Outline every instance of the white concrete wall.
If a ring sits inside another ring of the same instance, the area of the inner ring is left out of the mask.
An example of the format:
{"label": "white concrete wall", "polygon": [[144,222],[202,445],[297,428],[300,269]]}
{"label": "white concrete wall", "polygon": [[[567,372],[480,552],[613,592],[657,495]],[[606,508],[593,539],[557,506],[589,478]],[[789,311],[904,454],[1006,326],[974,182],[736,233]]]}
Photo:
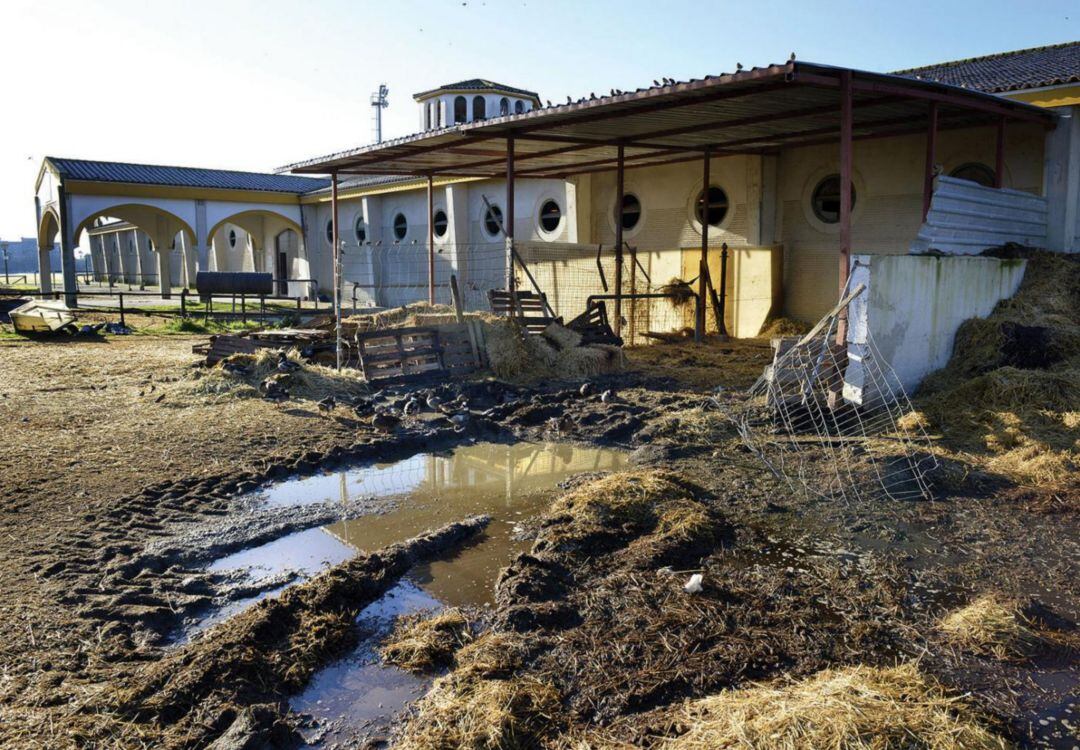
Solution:
{"label": "white concrete wall", "polygon": [[912,254],[935,250],[949,254],[978,254],[985,250],[1012,242],[1032,247],[1047,247],[1047,202],[1045,198],[1023,191],[988,188],[969,181],[941,175],[935,181],[930,209],[911,247]]}
{"label": "white concrete wall", "polygon": [[1027,261],[970,256],[917,256],[859,255],[853,257],[852,288],[862,282],[868,289],[850,305],[848,338],[850,358],[845,387],[847,392],[858,393],[865,385],[861,359],[867,344],[867,331],[883,360],[891,365],[903,387],[910,392],[930,373],[944,366],[951,357],[956,330],[967,319],[987,316],[998,302],[1015,294],[1023,278]]}

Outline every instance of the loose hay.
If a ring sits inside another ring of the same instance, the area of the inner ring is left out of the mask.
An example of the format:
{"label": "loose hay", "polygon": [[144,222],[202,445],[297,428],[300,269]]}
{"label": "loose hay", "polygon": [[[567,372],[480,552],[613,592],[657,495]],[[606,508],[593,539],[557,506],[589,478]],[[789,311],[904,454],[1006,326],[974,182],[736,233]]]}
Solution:
{"label": "loose hay", "polygon": [[383,645],[381,653],[385,661],[412,672],[427,672],[449,664],[458,649],[472,640],[469,622],[460,609],[453,608],[431,616],[421,615],[399,619],[393,631]]}
{"label": "loose hay", "polygon": [[990,594],[981,597],[967,605],[948,614],[941,620],[940,628],[948,641],[960,648],[973,653],[991,656],[1001,659],[1025,656],[1038,641],[1037,634],[1027,626],[1018,603]]}
{"label": "loose hay", "polygon": [[[193,370],[189,376],[176,384],[176,395],[183,399],[215,402],[223,400],[262,397],[259,384],[268,379],[280,382],[294,399],[317,401],[332,395],[336,398],[361,396],[369,391],[367,384],[362,380],[358,371],[349,369],[338,371],[333,368],[303,362],[294,351],[289,353],[289,360],[300,366],[287,374],[277,371],[278,355],[277,350],[266,348],[254,354],[234,354],[208,370]],[[248,373],[242,375],[222,367],[227,363],[248,368]],[[184,402],[171,399],[173,405]]]}
{"label": "loose hay", "polygon": [[481,319],[489,366],[493,373],[503,379],[523,382],[552,378],[574,379],[622,371],[625,367],[625,358],[620,347],[598,344],[583,346],[570,346],[560,349],[548,340],[553,338],[561,347],[580,340],[579,334],[554,324],[548,327],[543,336],[527,335],[517,322],[509,318],[482,314]]}
{"label": "loose hay", "polygon": [[780,750],[799,748],[833,748],[839,750],[878,750],[926,748],[930,750],[1007,748],[1008,744],[978,724],[957,700],[946,697],[941,688],[922,675],[912,663],[884,669],[860,666],[839,670],[825,670],[805,680],[779,685],[759,685],[725,692],[687,704],[682,717],[688,731],[663,745],[672,750],[712,750],[720,748],[758,748]]}
{"label": "loose hay", "polygon": [[758,335],[764,338],[769,338],[795,336],[801,336],[809,332],[811,326],[801,321],[785,317],[767,318]]}
{"label": "loose hay", "polygon": [[668,283],[660,287],[659,291],[669,296],[671,304],[675,307],[683,307],[690,303],[696,296],[694,291],[689,282],[673,277]]}
{"label": "loose hay", "polygon": [[915,403],[932,427],[942,433],[947,448],[962,452],[975,463],[1012,479],[1067,496],[1076,497],[1075,477],[1080,465],[1077,457],[1080,446],[1080,259],[1051,253],[1031,253],[1022,285],[1014,297],[1000,302],[988,318],[965,321],[957,333],[953,354],[947,366],[927,377],[916,395]]}

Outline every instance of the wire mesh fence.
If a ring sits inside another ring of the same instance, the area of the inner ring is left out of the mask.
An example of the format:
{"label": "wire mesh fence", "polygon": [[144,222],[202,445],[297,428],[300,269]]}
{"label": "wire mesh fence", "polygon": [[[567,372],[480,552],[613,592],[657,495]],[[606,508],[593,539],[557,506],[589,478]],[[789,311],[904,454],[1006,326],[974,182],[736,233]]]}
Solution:
{"label": "wire mesh fence", "polygon": [[776,475],[796,492],[848,500],[908,500],[931,497],[929,476],[937,466],[927,436],[917,421],[904,418],[914,411],[899,377],[881,354],[867,326],[859,326],[841,342],[836,341],[844,306],[840,305],[802,339],[778,339],[775,359],[745,397],[722,402],[747,447]]}
{"label": "wire mesh fence", "polygon": [[[616,252],[613,246],[536,242],[515,242],[513,264],[506,242],[436,245],[430,259],[427,244],[392,245],[374,243],[348,249],[343,257],[344,299],[359,306],[394,307],[429,299],[429,278],[433,278],[435,303],[450,304],[450,277],[455,274],[466,311],[480,311],[489,309],[489,291],[508,288],[508,268],[512,268],[516,288],[544,293],[555,315],[567,321],[586,311],[591,298],[605,303],[613,324],[616,304],[610,297],[616,293]],[[684,295],[669,295],[653,278],[655,267],[673,262],[659,253],[638,253],[630,247],[624,251],[622,283],[622,336],[629,346],[649,342],[650,334],[669,333],[693,325],[693,302]],[[669,254],[677,261],[680,251],[676,249]]]}

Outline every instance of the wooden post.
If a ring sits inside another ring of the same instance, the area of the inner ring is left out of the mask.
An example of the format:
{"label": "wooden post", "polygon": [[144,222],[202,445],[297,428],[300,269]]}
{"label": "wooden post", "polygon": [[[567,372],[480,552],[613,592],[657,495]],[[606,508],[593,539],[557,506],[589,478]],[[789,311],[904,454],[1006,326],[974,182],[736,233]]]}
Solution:
{"label": "wooden post", "polygon": [[430,174],[427,179],[427,233],[428,255],[428,300],[431,305],[435,305],[435,263],[433,217],[434,209],[433,178]]}
{"label": "wooden post", "polygon": [[636,298],[637,290],[637,257],[636,248],[628,248],[631,256],[630,285],[630,296],[629,337],[630,346],[633,346],[636,332],[636,314],[637,302]]}
{"label": "wooden post", "polygon": [[514,223],[515,219],[514,206],[514,179],[515,175],[514,154],[514,138],[511,134],[506,140],[506,207],[504,227],[503,227],[507,245],[506,260],[507,288],[513,296],[517,288],[514,270]]}
{"label": "wooden post", "polygon": [[726,315],[726,290],[727,276],[728,254],[728,246],[726,242],[721,245],[720,284],[718,306],[718,327],[720,336],[726,340],[729,336],[726,326],[725,313]]}
{"label": "wooden post", "polygon": [[708,193],[711,180],[710,171],[711,149],[706,147],[703,160],[703,182],[701,212],[700,220],[701,226],[701,250],[699,266],[698,292],[699,304],[696,311],[695,330],[695,341],[700,343],[703,339],[705,334],[706,312],[707,271],[709,222],[708,218]]}
{"label": "wooden post", "polygon": [[1001,116],[998,121],[997,127],[994,187],[998,189],[1003,188],[1003,181],[1005,162],[1005,140],[1006,120],[1004,116]]}
{"label": "wooden post", "polygon": [[335,322],[335,358],[337,371],[342,368],[342,336],[341,313],[339,287],[340,277],[339,217],[338,192],[338,177],[336,171],[331,174],[332,182],[332,249],[333,303]]}
{"label": "wooden post", "polygon": [[616,175],[615,237],[615,298],[614,331],[617,336],[621,336],[622,324],[622,303],[623,257],[623,232],[622,213],[625,187],[624,180],[625,167],[624,162],[624,147],[621,143],[617,148]]}
{"label": "wooden post", "polygon": [[938,114],[938,104],[935,100],[929,103],[927,140],[926,145],[926,158],[924,176],[923,201],[923,221],[925,221],[930,208],[933,189],[934,171],[936,160],[936,149]]}
{"label": "wooden post", "polygon": [[456,322],[464,327],[468,336],[473,357],[474,362],[477,367],[482,367],[479,349],[473,329],[471,321],[464,318],[463,305],[458,284],[457,279],[455,274],[450,274],[450,288],[453,306],[455,313]]}
{"label": "wooden post", "polygon": [[[839,278],[839,295],[846,289],[850,268],[853,153],[853,94],[852,75],[850,70],[843,70],[841,74],[840,203],[839,213],[840,225]],[[837,328],[837,340],[842,343],[846,337],[847,316],[846,309],[840,313]]]}

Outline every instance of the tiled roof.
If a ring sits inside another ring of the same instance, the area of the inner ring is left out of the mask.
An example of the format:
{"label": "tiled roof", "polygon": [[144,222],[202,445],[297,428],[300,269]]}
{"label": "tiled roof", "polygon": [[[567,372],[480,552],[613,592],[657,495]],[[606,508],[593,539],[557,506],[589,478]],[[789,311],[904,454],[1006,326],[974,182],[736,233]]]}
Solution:
{"label": "tiled roof", "polygon": [[313,178],[296,175],[248,172],[225,170],[95,161],[50,157],[46,157],[47,161],[54,165],[64,179],[199,188],[245,190],[265,192],[301,194],[315,190],[330,184],[325,178]]}
{"label": "tiled roof", "polygon": [[1080,41],[1001,53],[897,71],[896,75],[942,83],[989,93],[996,93],[1080,82]]}
{"label": "tiled roof", "polygon": [[444,85],[436,88],[415,94],[413,98],[421,98],[442,91],[475,90],[489,90],[519,95],[539,101],[538,93],[505,85],[485,79],[476,78]]}

